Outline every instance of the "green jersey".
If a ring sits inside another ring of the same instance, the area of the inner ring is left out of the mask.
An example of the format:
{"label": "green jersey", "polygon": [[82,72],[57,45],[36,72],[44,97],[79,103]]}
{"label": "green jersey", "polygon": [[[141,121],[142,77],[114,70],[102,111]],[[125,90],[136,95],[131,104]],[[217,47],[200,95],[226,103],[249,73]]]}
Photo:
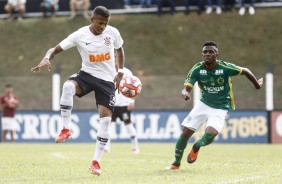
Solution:
{"label": "green jersey", "polygon": [[201,96],[200,100],[207,105],[213,108],[220,109],[235,109],[234,99],[232,89],[231,76],[240,75],[242,71],[240,67],[233,64],[221,60],[217,60],[216,67],[211,71],[207,70],[204,66],[204,61],[202,61],[193,66],[193,68],[189,72],[185,81],[184,85],[188,85],[192,88],[196,81],[201,89]]}

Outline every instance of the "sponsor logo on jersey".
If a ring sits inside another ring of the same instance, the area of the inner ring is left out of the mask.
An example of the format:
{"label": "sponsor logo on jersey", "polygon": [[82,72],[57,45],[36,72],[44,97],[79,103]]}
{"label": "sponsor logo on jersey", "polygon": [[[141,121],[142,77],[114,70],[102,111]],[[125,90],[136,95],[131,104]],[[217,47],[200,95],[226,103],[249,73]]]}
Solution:
{"label": "sponsor logo on jersey", "polygon": [[220,69],[215,71],[215,75],[219,75],[223,74],[223,69]]}
{"label": "sponsor logo on jersey", "polygon": [[92,62],[102,62],[107,61],[111,59],[110,53],[109,52],[105,54],[89,54],[89,61]]}
{"label": "sponsor logo on jersey", "polygon": [[104,40],[105,40],[104,44],[107,46],[109,46],[111,43],[110,39],[112,38],[108,37],[105,37]]}
{"label": "sponsor logo on jersey", "polygon": [[224,90],[224,86],[216,87],[211,87],[203,86],[205,91],[207,91],[209,93],[217,93]]}
{"label": "sponsor logo on jersey", "polygon": [[200,72],[200,75],[207,75],[207,71],[205,70],[200,70],[199,74]]}

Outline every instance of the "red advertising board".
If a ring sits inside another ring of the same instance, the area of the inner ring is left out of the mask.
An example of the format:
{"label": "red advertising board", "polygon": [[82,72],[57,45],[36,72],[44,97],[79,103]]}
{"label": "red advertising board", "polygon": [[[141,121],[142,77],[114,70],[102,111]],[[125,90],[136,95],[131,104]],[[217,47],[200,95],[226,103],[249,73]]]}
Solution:
{"label": "red advertising board", "polygon": [[275,111],[271,113],[271,143],[282,143],[282,111]]}

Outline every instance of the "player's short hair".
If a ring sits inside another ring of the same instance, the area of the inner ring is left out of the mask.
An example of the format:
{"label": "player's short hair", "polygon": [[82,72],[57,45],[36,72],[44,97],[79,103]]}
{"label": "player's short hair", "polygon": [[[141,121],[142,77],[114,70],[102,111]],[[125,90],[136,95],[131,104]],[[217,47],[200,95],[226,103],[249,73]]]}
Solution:
{"label": "player's short hair", "polygon": [[5,87],[8,88],[12,87],[12,85],[10,84],[6,84]]}
{"label": "player's short hair", "polygon": [[208,46],[216,46],[214,47],[218,48],[217,45],[217,43],[213,41],[208,41],[204,43],[203,46],[203,47]]}
{"label": "player's short hair", "polygon": [[93,10],[92,17],[96,16],[100,16],[99,15],[106,18],[109,18],[110,16],[109,10],[105,7],[103,6],[98,6]]}

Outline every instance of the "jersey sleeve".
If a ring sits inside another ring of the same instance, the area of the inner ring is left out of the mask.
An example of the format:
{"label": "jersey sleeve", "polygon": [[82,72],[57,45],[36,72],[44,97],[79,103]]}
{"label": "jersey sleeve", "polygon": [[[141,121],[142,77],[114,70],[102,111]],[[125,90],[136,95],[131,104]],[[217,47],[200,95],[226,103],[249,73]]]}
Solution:
{"label": "jersey sleeve", "polygon": [[197,73],[195,69],[195,67],[193,67],[189,72],[187,75],[186,80],[185,78],[184,86],[189,85],[187,86],[193,87],[195,83],[197,80]]}
{"label": "jersey sleeve", "polygon": [[69,36],[59,43],[59,44],[63,50],[66,50],[72,47],[76,46],[76,42],[78,35],[78,31],[77,31],[75,32],[74,32],[71,34]]}
{"label": "jersey sleeve", "polygon": [[116,29],[115,29],[114,33],[115,31],[115,35],[114,48],[116,49],[120,49],[118,48],[122,47],[124,41],[123,40],[121,36],[119,31]]}
{"label": "jersey sleeve", "polygon": [[242,68],[234,64],[230,63],[226,63],[226,68],[228,72],[227,73],[229,76],[233,76],[240,75],[242,71]]}

